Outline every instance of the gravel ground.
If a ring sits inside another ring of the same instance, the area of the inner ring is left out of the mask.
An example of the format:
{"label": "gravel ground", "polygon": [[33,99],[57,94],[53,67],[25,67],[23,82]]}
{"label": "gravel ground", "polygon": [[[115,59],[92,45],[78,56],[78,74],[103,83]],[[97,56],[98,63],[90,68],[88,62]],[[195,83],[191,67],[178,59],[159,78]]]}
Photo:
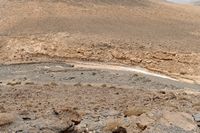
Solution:
{"label": "gravel ground", "polygon": [[77,67],[79,64],[56,62],[41,62],[39,63],[18,64],[4,65],[0,65],[0,93],[0,132],[11,133],[15,132],[20,133],[82,133],[82,132],[89,133],[126,133],[124,132],[137,133],[141,132],[148,133],[152,133],[164,131],[167,133],[199,133],[198,122],[198,114],[200,110],[199,101],[200,94],[198,85],[152,76],[134,72],[118,70],[97,69],[85,68]]}
{"label": "gravel ground", "polygon": [[[29,83],[38,84],[50,83],[63,84],[80,84],[100,86],[105,85],[122,87],[133,88],[137,86],[138,88],[159,89],[191,89],[199,91],[200,85],[192,83],[183,82],[158,73],[149,72],[140,68],[135,67],[131,67],[116,65],[111,65],[103,63],[79,62],[67,62],[69,63],[61,62],[57,62],[33,62],[22,64],[0,65],[0,80],[2,85],[29,84]],[[139,72],[134,72],[135,69],[140,71]]]}
{"label": "gravel ground", "polygon": [[0,127],[1,125],[0,132],[11,133],[15,132],[20,133],[59,133],[84,132],[109,133],[114,132],[117,128],[122,127],[129,133],[138,133],[142,132],[147,133],[159,133],[163,132],[170,133],[199,133],[198,124],[192,116],[199,113],[200,109],[199,98],[200,93],[190,93],[190,91],[184,90],[179,91],[161,90],[157,90],[151,91],[147,89],[140,89],[136,87],[132,89],[113,87],[98,87],[78,85],[65,85],[47,84],[45,85],[27,85],[5,86],[1,86],[0,105]]}

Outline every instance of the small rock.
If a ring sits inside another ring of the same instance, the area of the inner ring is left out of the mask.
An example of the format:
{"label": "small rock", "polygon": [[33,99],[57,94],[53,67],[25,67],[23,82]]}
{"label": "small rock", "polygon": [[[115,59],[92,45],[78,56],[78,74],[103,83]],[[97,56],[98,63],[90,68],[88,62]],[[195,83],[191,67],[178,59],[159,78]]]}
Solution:
{"label": "small rock", "polygon": [[154,125],[156,126],[151,127],[151,128],[144,131],[143,133],[198,133],[194,131],[187,131],[179,127],[173,126],[169,126],[158,124]]}
{"label": "small rock", "polygon": [[152,116],[152,119],[149,114],[142,114],[143,115],[139,116],[137,124],[136,122],[138,128],[143,129],[143,127],[145,127],[154,123],[155,122],[154,118],[157,116]]}
{"label": "small rock", "polygon": [[147,112],[149,110],[147,108],[143,107],[131,107],[133,108],[129,108],[126,110],[124,112],[125,117],[135,116],[139,116]]}
{"label": "small rock", "polygon": [[75,130],[74,125],[71,125],[65,129],[61,131],[58,132],[60,133],[79,133]]}
{"label": "small rock", "polygon": [[1,126],[13,123],[16,119],[16,116],[14,114],[8,113],[0,113],[0,126]]}
{"label": "small rock", "polygon": [[25,110],[24,110],[19,113],[19,114],[21,118],[25,121],[35,120],[36,118],[35,114],[33,113],[31,113]]}
{"label": "small rock", "polygon": [[161,122],[161,124],[169,126],[171,125],[184,129],[186,131],[191,131],[196,129],[196,125],[191,115],[187,113],[181,112],[172,112],[166,111],[164,112],[163,113],[163,117],[160,122]]}
{"label": "small rock", "polygon": [[182,75],[186,75],[188,73],[183,71],[179,73]]}
{"label": "small rock", "polygon": [[200,113],[198,114],[193,115],[193,117],[196,122],[200,122]]}
{"label": "small rock", "polygon": [[80,114],[73,109],[71,108],[64,108],[60,109],[54,110],[54,114],[59,117],[60,120],[65,121],[69,121],[69,120],[75,124],[76,125],[77,125],[81,122],[81,118]]}
{"label": "small rock", "polygon": [[108,86],[106,84],[102,84],[102,85],[100,86],[104,88]]}
{"label": "small rock", "polygon": [[44,118],[39,118],[33,121],[35,122],[31,124],[38,129],[49,129],[54,131],[58,133],[75,133],[77,132],[75,127],[81,122],[81,117],[77,111],[73,108],[67,107],[57,107],[55,108],[57,109],[53,108],[53,112],[49,112],[48,115],[48,117]]}
{"label": "small rock", "polygon": [[131,57],[133,58],[130,59],[131,63],[135,64],[133,63],[141,63],[142,61],[142,59],[138,58]]}
{"label": "small rock", "polygon": [[25,85],[34,85],[34,82],[28,81],[29,82],[25,82]]}
{"label": "small rock", "polygon": [[112,132],[113,133],[127,133],[126,129],[122,127],[119,127]]}
{"label": "small rock", "polygon": [[147,125],[143,125],[140,123],[136,123],[137,127],[143,131],[144,130],[147,128]]}
{"label": "small rock", "polygon": [[91,74],[94,76],[97,74],[94,72]]}
{"label": "small rock", "polygon": [[13,86],[17,85],[20,85],[22,83],[19,81],[11,81],[13,82],[8,82],[7,85]]}
{"label": "small rock", "polygon": [[109,111],[103,112],[102,116],[103,115],[105,117],[116,116],[120,116],[120,112],[115,110],[111,110]]}

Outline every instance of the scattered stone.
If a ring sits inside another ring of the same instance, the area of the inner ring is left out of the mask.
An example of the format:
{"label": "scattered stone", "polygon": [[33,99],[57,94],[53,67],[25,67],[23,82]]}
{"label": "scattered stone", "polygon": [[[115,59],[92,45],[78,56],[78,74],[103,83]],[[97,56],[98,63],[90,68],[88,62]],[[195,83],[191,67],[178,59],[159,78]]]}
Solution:
{"label": "scattered stone", "polygon": [[58,86],[58,84],[54,82],[51,82],[50,85],[54,86]]}
{"label": "scattered stone", "polygon": [[73,131],[72,128],[73,130],[75,126],[73,122],[71,122],[71,120],[67,117],[60,118],[60,117],[54,115],[50,115],[50,116],[44,119],[45,118],[41,118],[34,120],[33,124],[31,121],[33,127],[35,127],[37,129],[47,130],[51,130],[58,133],[65,133],[65,131]]}
{"label": "scattered stone", "polygon": [[139,116],[142,115],[142,114],[147,112],[149,110],[147,108],[143,107],[131,107],[133,108],[129,108],[126,110],[124,112],[125,117],[135,116]]}
{"label": "scattered stone", "polygon": [[115,129],[112,133],[127,133],[126,129],[122,127],[119,127]]}
{"label": "scattered stone", "polygon": [[135,63],[137,64],[142,62],[142,59],[138,58],[131,57],[130,61],[131,61],[132,64],[136,64]]}
{"label": "scattered stone", "polygon": [[109,110],[111,111],[106,111],[102,113],[102,116],[106,117],[110,117],[119,116],[122,114],[118,111],[114,110]]}
{"label": "scattered stone", "polygon": [[138,74],[134,74],[133,77],[138,77],[139,75]]}
{"label": "scattered stone", "polygon": [[106,131],[113,131],[122,125],[122,120],[118,118],[119,119],[113,119],[111,118],[106,121],[106,125],[104,129]]}
{"label": "scattered stone", "polygon": [[193,119],[191,115],[187,113],[181,112],[174,112],[164,111],[163,114],[163,118],[161,118],[160,123],[167,126],[171,126],[171,125],[184,129],[186,131],[191,131],[196,129],[197,128],[196,124]]}
{"label": "scattered stone", "polygon": [[28,117],[27,117],[25,117],[21,118],[25,121],[28,121],[32,119]]}
{"label": "scattered stone", "polygon": [[91,74],[94,76],[97,74],[94,72]]}
{"label": "scattered stone", "polygon": [[30,82],[25,82],[25,85],[34,85],[34,82],[28,81]]}
{"label": "scattered stone", "polygon": [[166,91],[159,91],[159,93],[165,95],[166,93]]}
{"label": "scattered stone", "polygon": [[79,87],[83,85],[81,84],[80,82],[73,85],[78,87],[79,85]]}
{"label": "scattered stone", "polygon": [[114,93],[117,95],[119,95],[119,92]]}
{"label": "scattered stone", "polygon": [[54,110],[54,114],[58,116],[60,120],[65,121],[70,121],[74,123],[74,125],[78,125],[81,121],[81,115],[80,117],[79,113],[77,113],[74,109],[68,108],[64,108],[62,109]]}
{"label": "scattered stone", "polygon": [[88,87],[92,87],[92,85],[91,84],[87,84]]}
{"label": "scattered stone", "polygon": [[[31,124],[38,129],[46,130],[50,130],[54,132],[61,133],[77,133],[76,127],[81,121],[82,120],[80,115],[76,111],[74,108],[66,107],[57,107],[55,108],[57,109],[53,108],[53,113],[52,111],[48,113],[48,117],[44,118],[40,118],[33,121],[35,122]],[[31,117],[28,117],[28,121],[30,119]],[[32,119],[31,120],[32,122]]]}
{"label": "scattered stone", "polygon": [[70,125],[70,126],[63,130],[58,133],[78,133],[75,129],[74,125]]}
{"label": "scattered stone", "polygon": [[144,131],[143,133],[198,133],[195,131],[187,131],[179,127],[175,126],[171,125],[173,126],[168,126],[160,124],[158,124],[154,126],[149,129]]}
{"label": "scattered stone", "polygon": [[148,60],[144,60],[146,61],[144,62],[149,64],[153,62],[154,61]]}
{"label": "scattered stone", "polygon": [[[136,123],[139,128],[142,127],[143,127],[153,124],[155,122],[155,118],[156,116],[152,114],[151,113],[153,112],[150,112],[143,114],[140,116],[139,115],[138,122]],[[154,116],[151,116],[152,115]],[[140,124],[137,124],[138,123]]]}
{"label": "scattered stone", "polygon": [[8,113],[0,113],[0,126],[2,126],[7,125],[12,123],[16,120],[16,116],[14,114]]}
{"label": "scattered stone", "polygon": [[103,88],[108,86],[106,84],[102,84],[101,87],[103,87]]}
{"label": "scattered stone", "polygon": [[68,77],[64,78],[64,80],[72,80],[76,78],[74,77]]}
{"label": "scattered stone", "polygon": [[200,113],[198,114],[193,115],[193,117],[196,122],[200,122]]}
{"label": "scattered stone", "polygon": [[12,86],[19,85],[22,83],[20,81],[12,81],[10,82],[9,82],[6,84]]}
{"label": "scattered stone", "polygon": [[[116,89],[118,87],[114,86],[111,86],[108,88],[112,89]],[[116,92],[115,94],[117,94]],[[118,94],[119,94],[119,93],[118,92]]]}
{"label": "scattered stone", "polygon": [[179,73],[182,75],[186,75],[188,73],[183,71]]}
{"label": "scattered stone", "polygon": [[0,111],[1,113],[6,112],[6,110],[4,106],[5,105],[0,105]]}
{"label": "scattered stone", "polygon": [[140,130],[144,131],[147,127],[147,125],[143,125],[140,123],[136,123],[137,126]]}
{"label": "scattered stone", "polygon": [[26,110],[22,110],[24,111],[19,112],[19,117],[23,119],[24,121],[28,121],[37,119],[35,115],[35,113],[31,113],[28,111]]}

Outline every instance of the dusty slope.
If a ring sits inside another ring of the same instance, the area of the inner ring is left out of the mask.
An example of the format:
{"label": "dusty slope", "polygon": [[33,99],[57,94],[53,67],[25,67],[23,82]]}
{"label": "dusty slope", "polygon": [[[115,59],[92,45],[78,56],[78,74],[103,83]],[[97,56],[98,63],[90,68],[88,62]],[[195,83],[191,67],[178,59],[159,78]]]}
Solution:
{"label": "dusty slope", "polygon": [[28,0],[24,1],[14,0],[1,0],[0,11],[0,56],[1,62],[25,61],[39,59],[43,56],[48,57],[53,57],[67,59],[77,59],[92,60],[127,63],[131,65],[140,65],[149,69],[199,80],[200,70],[199,64],[200,60],[199,55],[200,47],[199,43],[200,31],[200,11],[199,7],[186,6],[160,2],[156,0],[152,1],[127,0],[125,1],[86,0],[82,1],[56,0],[41,1],[37,0]]}

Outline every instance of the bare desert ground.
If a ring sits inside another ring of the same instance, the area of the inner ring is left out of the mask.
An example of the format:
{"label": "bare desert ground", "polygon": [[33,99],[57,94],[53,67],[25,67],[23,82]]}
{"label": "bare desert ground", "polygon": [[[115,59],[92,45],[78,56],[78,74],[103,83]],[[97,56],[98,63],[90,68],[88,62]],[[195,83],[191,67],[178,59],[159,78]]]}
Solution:
{"label": "bare desert ground", "polygon": [[[102,133],[199,133],[200,119],[200,105],[199,101],[200,95],[200,21],[200,8],[198,5],[180,4],[176,4],[160,0],[0,0],[0,121],[0,132],[7,133]],[[78,61],[80,66],[76,67],[77,63],[73,63]],[[86,62],[85,68],[81,64]]]}
{"label": "bare desert ground", "polygon": [[107,62],[118,62],[133,65],[138,65],[153,70],[176,76],[187,78],[199,82],[200,68],[199,50],[200,50],[199,40],[200,34],[200,10],[198,6],[179,5],[157,1],[140,0],[110,1],[93,0],[87,1],[71,1],[67,0],[57,1],[26,0],[22,1],[16,0],[1,0],[0,17],[1,15],[0,30],[1,62],[9,62],[22,61],[39,60],[43,57],[52,58],[61,58],[65,60],[73,59],[78,60],[91,60]]}

